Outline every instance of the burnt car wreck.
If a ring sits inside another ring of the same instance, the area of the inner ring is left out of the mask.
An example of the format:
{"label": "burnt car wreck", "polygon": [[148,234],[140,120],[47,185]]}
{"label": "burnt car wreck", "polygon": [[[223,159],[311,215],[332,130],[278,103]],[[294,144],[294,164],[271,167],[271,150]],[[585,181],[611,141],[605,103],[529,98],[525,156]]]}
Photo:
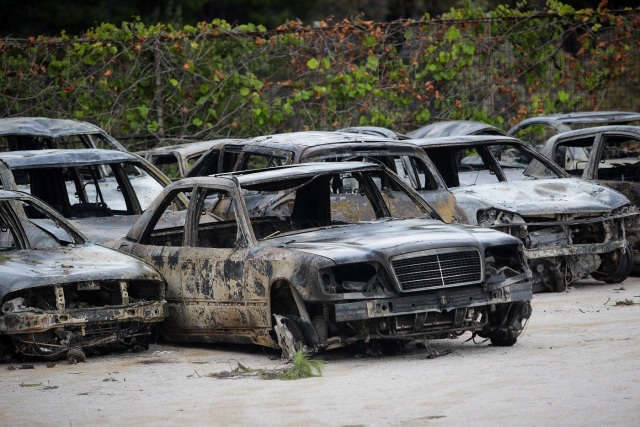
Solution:
{"label": "burnt car wreck", "polygon": [[[630,201],[632,205],[636,207],[640,205],[640,127],[617,125],[592,127],[560,133],[547,141],[541,152],[555,162],[570,175],[585,180],[609,187],[625,195]],[[634,254],[634,274],[640,273],[640,219],[638,215],[625,219],[625,234]]]}
{"label": "burnt car wreck", "polygon": [[443,223],[432,208],[394,174],[381,165],[352,162],[337,163],[316,163],[184,179],[169,185],[140,218],[127,237],[113,244],[113,248],[139,256],[157,268],[167,280],[168,317],[158,331],[169,341],[246,343],[282,349],[284,357],[292,357],[301,347],[312,352],[375,340],[399,341],[448,338],[469,331],[491,340],[494,345],[513,345],[530,315],[531,282],[519,239],[490,229]]}
{"label": "burnt car wreck", "polygon": [[[138,259],[104,247],[87,243],[82,235],[47,205],[24,193],[0,191],[0,360],[9,361],[15,356],[33,356],[50,360],[66,358],[72,361],[85,358],[85,353],[130,349],[136,350],[148,348],[151,328],[164,319],[164,282],[158,272]],[[28,218],[24,211],[32,212],[32,219]]]}
{"label": "burnt car wreck", "polygon": [[14,117],[10,118],[0,118],[0,152],[7,151],[53,149],[73,149],[96,148],[113,149],[123,151],[127,151],[121,144],[99,127],[87,122],[65,119],[57,119],[42,117]]}
{"label": "burnt car wreck", "polygon": [[573,178],[543,155],[515,138],[499,136],[460,136],[454,137],[413,140],[425,150],[456,197],[456,201],[466,212],[471,223],[504,231],[522,239],[526,256],[533,274],[534,292],[546,290],[563,291],[571,281],[588,277],[610,283],[618,283],[627,278],[633,268],[633,254],[625,235],[625,224],[637,215],[635,208],[623,194],[601,185]]}
{"label": "burnt car wreck", "polygon": [[119,238],[125,235],[142,212],[170,181],[163,175],[141,158],[133,154],[119,151],[87,148],[88,149],[64,149],[15,151],[6,153],[0,153],[0,184],[4,190],[15,190],[27,192],[45,202],[66,218],[87,237],[94,242],[101,243]]}

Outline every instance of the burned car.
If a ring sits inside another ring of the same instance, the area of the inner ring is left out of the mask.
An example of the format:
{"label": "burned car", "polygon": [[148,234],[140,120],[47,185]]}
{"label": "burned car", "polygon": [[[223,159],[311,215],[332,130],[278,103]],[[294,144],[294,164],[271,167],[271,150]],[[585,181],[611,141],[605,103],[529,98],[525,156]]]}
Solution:
{"label": "burned car", "polygon": [[115,150],[89,149],[69,149],[0,152],[0,184],[4,190],[20,190],[31,194],[46,202],[71,222],[93,241],[100,243],[122,237],[127,233],[137,218],[166,185],[170,183],[169,179],[150,166],[140,157],[130,153]]}
{"label": "burned car", "polygon": [[530,313],[531,283],[519,240],[504,233],[484,228],[444,224],[426,202],[385,167],[370,163],[344,162],[336,163],[313,163],[185,179],[171,183],[140,218],[127,236],[111,246],[144,259],[159,269],[167,281],[168,316],[159,333],[169,341],[247,343],[281,349],[287,358],[303,347],[312,352],[367,341],[399,341],[450,337],[469,331],[491,340],[494,345],[513,345]]}
{"label": "burned car", "polygon": [[210,150],[193,168],[188,176],[201,176],[224,172],[248,170],[300,163],[353,160],[374,162],[384,164],[408,183],[433,207],[446,222],[467,222],[465,212],[457,207],[454,196],[448,189],[429,158],[420,148],[408,141],[397,141],[378,135],[315,131],[285,133],[255,137],[222,145]]}
{"label": "burned car", "polygon": [[190,142],[185,142],[178,144],[158,147],[142,152],[135,153],[143,157],[150,163],[159,169],[165,175],[171,179],[176,180],[185,177],[191,168],[200,158],[204,154],[214,147],[223,144],[237,141],[237,139],[222,139],[217,140]]}
{"label": "burned car", "polygon": [[579,112],[542,115],[525,119],[513,126],[508,130],[508,134],[514,136],[535,147],[540,148],[545,144],[548,139],[558,134],[569,131],[592,127],[611,125],[640,125],[640,113],[620,111],[589,111],[587,112]]}
{"label": "burned car", "polygon": [[354,126],[352,127],[343,128],[336,131],[339,132],[350,133],[371,135],[374,136],[383,137],[391,139],[402,140],[411,139],[405,135],[392,130],[387,128],[376,126]]}
{"label": "burned car", "polygon": [[0,118],[0,152],[5,151],[49,149],[96,148],[111,149],[126,151],[124,147],[116,140],[99,127],[87,122],[65,119],[56,119],[41,117],[16,117],[14,118]]}
{"label": "burned car", "polygon": [[15,355],[55,359],[67,357],[71,360],[84,357],[86,353],[124,349],[143,349],[148,347],[151,328],[164,319],[164,282],[158,271],[136,258],[87,242],[81,234],[50,207],[30,195],[18,192],[0,191],[0,360],[9,361]]}
{"label": "burned car", "polygon": [[461,136],[442,138],[418,139],[412,141],[426,151],[457,200],[458,206],[465,210],[470,223],[501,230],[520,238],[524,244],[524,250],[533,274],[534,292],[545,290],[562,291],[572,281],[590,276],[609,283],[619,283],[628,276],[633,266],[633,255],[625,236],[625,223],[636,216],[635,209],[624,195],[604,186],[570,177],[564,170],[537,151],[516,138],[499,136]]}
{"label": "burned car", "polygon": [[[569,175],[610,187],[624,194],[631,202],[634,207],[640,205],[640,126],[612,126],[591,127],[562,133],[550,138],[542,149],[542,153],[562,167]],[[634,251],[634,269],[636,274],[640,272],[640,220],[637,216],[628,219],[625,223],[626,237]]]}
{"label": "burned car", "polygon": [[407,133],[407,137],[414,139],[451,136],[474,135],[502,135],[506,136],[509,134],[494,126],[483,122],[460,120],[436,122],[424,126]]}

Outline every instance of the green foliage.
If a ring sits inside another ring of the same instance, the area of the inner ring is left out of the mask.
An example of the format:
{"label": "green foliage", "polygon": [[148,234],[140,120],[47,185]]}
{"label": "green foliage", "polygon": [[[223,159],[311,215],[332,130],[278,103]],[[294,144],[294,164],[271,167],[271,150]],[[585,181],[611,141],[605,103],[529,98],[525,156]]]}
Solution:
{"label": "green foliage", "polygon": [[[377,125],[405,132],[436,119],[474,119],[505,127],[529,115],[579,109],[637,109],[637,105],[620,103],[638,98],[635,83],[639,78],[637,37],[638,12],[617,16],[603,10],[577,11],[557,1],[550,1],[548,14],[535,13],[523,3],[513,8],[504,5],[487,12],[469,2],[465,8],[451,10],[438,21],[401,21],[378,25],[366,21],[321,22],[319,29],[310,29],[293,20],[272,33],[252,24],[233,26],[219,18],[177,30],[170,24],[147,25],[138,19],[118,25],[103,24],[89,30],[84,37],[61,36],[0,41],[0,104],[3,116],[23,115],[77,118],[97,123],[115,135],[146,139],[150,147],[163,137],[184,137],[200,140],[231,136],[238,137],[307,129],[333,129],[353,125]],[[613,85],[627,85],[629,97],[610,96]],[[573,50],[564,49],[569,38]]]}
{"label": "green foliage", "polygon": [[631,306],[636,304],[633,300],[629,299],[627,299],[620,301],[616,301],[615,306]]}
{"label": "green foliage", "polygon": [[320,360],[312,360],[309,354],[303,351],[297,351],[293,359],[291,366],[281,371],[274,376],[266,375],[265,378],[275,378],[285,380],[294,380],[308,378],[318,376],[322,376],[324,369],[324,362]]}
{"label": "green foliage", "polygon": [[208,377],[223,379],[237,377],[257,376],[263,379],[295,380],[313,377],[322,376],[324,369],[324,362],[320,360],[313,360],[309,354],[299,349],[289,365],[283,368],[267,369],[253,369],[245,366],[238,361],[235,368],[230,371],[225,371],[214,373],[207,374]]}

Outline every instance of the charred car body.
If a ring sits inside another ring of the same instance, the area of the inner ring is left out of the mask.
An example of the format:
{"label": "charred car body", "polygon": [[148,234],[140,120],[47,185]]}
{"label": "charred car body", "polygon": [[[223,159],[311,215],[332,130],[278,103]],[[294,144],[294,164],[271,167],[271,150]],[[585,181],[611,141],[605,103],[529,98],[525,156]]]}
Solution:
{"label": "charred car body", "polygon": [[516,137],[531,145],[539,148],[543,146],[548,139],[558,134],[573,130],[591,127],[595,127],[611,125],[640,125],[640,113],[619,111],[591,111],[587,112],[579,112],[544,115],[528,118],[511,127],[507,133]]}
{"label": "charred car body", "polygon": [[223,139],[221,140],[216,140],[192,142],[186,142],[179,144],[159,147],[142,152],[135,153],[143,157],[154,166],[158,168],[161,172],[172,180],[176,180],[185,177],[193,165],[199,160],[201,156],[212,148],[221,144],[230,143],[238,140],[236,139]]}
{"label": "charred car body", "polygon": [[127,151],[120,143],[99,127],[86,122],[66,119],[56,119],[41,117],[18,117],[14,118],[0,118],[0,151],[32,150],[47,149],[68,149],[91,148],[115,149],[122,151]]}
{"label": "charred car body", "polygon": [[100,246],[87,243],[82,235],[53,210],[40,201],[24,193],[0,191],[0,359],[9,361],[15,354],[53,359],[63,358],[73,351],[74,357],[84,357],[85,352],[130,348],[139,349],[148,347],[151,327],[164,319],[164,282],[159,273],[148,265],[137,259]]}
{"label": "charred car body", "polygon": [[125,152],[114,150],[88,149],[70,149],[19,151],[0,153],[0,180],[2,189],[25,191],[43,200],[67,218],[89,238],[97,242],[104,242],[124,236],[142,212],[170,181],[138,156]]}
{"label": "charred car body", "polygon": [[[312,162],[341,161],[346,160],[369,161],[384,164],[408,183],[431,205],[446,222],[455,222],[466,223],[466,213],[457,207],[454,196],[448,189],[432,163],[422,150],[410,142],[397,141],[378,135],[315,131],[286,133],[256,137],[218,146],[203,156],[190,172],[189,176],[201,176],[224,172],[248,170],[285,165]],[[342,191],[352,191],[348,187]]]}
{"label": "charred car body", "polygon": [[[549,139],[543,148],[541,152],[562,167],[569,175],[600,184],[614,189],[624,194],[630,201],[632,205],[636,207],[640,205],[640,126],[620,126],[595,127],[563,132]],[[635,216],[628,219],[625,223],[626,237],[634,252],[634,270],[636,274],[640,271],[640,218]]]}
{"label": "charred car body", "polygon": [[482,122],[461,120],[452,120],[432,123],[407,133],[407,137],[414,139],[451,136],[474,135],[502,135],[507,136],[507,133],[496,127]]}
{"label": "charred car body", "polygon": [[[340,163],[312,163],[245,172],[182,179],[168,186],[138,221],[127,237],[113,244],[113,248],[139,256],[158,268],[168,282],[167,298],[169,315],[159,332],[170,341],[252,343],[281,349],[287,358],[303,346],[312,351],[348,345],[357,341],[444,338],[470,330],[498,345],[513,345],[530,313],[531,283],[519,240],[490,229],[443,223],[421,197],[383,166],[369,163],[344,162]],[[355,207],[361,213],[359,222],[346,213]],[[411,206],[410,219],[397,218]],[[347,184],[358,191],[340,192]]]}
{"label": "charred car body", "polygon": [[607,187],[573,178],[543,155],[515,138],[496,136],[460,136],[444,138],[419,139],[412,141],[425,150],[456,197],[458,205],[465,210],[471,223],[504,231],[522,239],[534,280],[534,291],[548,290],[563,291],[571,281],[589,276],[610,283],[622,282],[629,274],[633,265],[633,255],[625,236],[625,222],[636,216],[635,209],[624,195]]}
{"label": "charred car body", "polygon": [[405,140],[411,138],[387,128],[376,126],[354,126],[352,127],[343,128],[337,131],[338,132],[348,133],[363,134],[381,137],[398,140]]}

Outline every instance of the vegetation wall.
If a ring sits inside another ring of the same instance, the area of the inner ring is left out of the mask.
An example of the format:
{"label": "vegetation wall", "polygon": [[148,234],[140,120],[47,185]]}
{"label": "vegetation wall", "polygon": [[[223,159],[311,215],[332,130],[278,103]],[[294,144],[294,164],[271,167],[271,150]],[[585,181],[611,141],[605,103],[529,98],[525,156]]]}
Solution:
{"label": "vegetation wall", "polygon": [[378,23],[357,20],[323,21],[309,28],[294,20],[272,31],[250,24],[232,26],[220,19],[176,30],[169,25],[146,26],[139,21],[97,26],[82,36],[34,37],[27,39],[0,39],[0,116],[42,116],[79,119],[98,124],[134,150],[165,144],[173,138],[196,140],[249,136],[300,130],[333,130],[352,125],[377,125],[405,133],[434,120],[457,119],[481,120],[505,128],[531,115],[580,110],[640,110],[638,82],[640,71],[640,9],[612,13],[604,9],[575,10],[553,1],[543,14],[501,7],[487,13],[473,8],[453,10],[437,19]]}

